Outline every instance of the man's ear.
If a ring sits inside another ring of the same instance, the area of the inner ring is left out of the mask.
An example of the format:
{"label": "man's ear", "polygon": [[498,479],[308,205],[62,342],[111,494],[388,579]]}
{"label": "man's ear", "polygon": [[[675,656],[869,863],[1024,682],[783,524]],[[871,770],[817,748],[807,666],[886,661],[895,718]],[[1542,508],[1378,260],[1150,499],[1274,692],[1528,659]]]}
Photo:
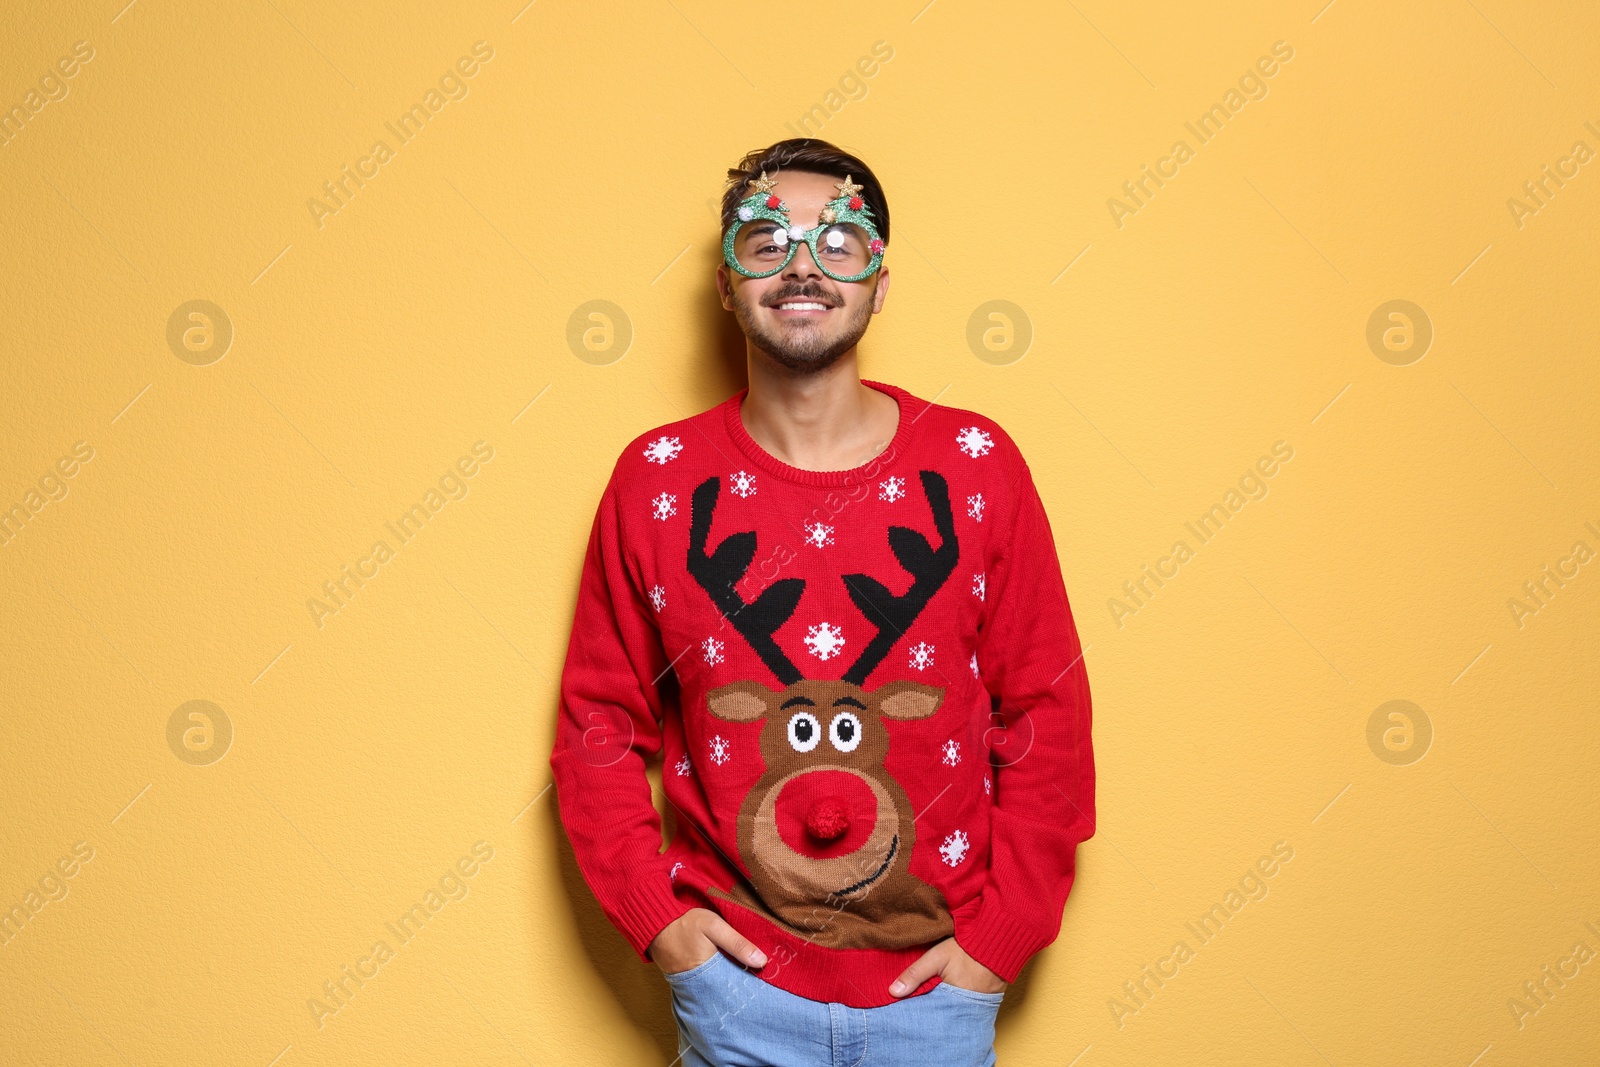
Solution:
{"label": "man's ear", "polygon": [[731,282],[730,273],[725,264],[719,264],[716,268],[717,287],[722,307],[728,311],[732,311],[731,294]]}
{"label": "man's ear", "polygon": [[873,314],[881,312],[885,300],[890,278],[888,268],[880,266],[876,280],[873,307]]}

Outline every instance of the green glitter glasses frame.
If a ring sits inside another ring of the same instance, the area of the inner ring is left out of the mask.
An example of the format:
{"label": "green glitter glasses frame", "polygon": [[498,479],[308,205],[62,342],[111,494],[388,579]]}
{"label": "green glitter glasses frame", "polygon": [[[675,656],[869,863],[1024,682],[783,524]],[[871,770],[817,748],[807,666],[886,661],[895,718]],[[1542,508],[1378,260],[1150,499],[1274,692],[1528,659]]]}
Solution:
{"label": "green glitter glasses frame", "polygon": [[738,205],[736,221],[726,231],[723,243],[724,259],[729,268],[749,278],[767,278],[787,268],[802,243],[806,245],[821,272],[838,282],[862,281],[880,268],[884,248],[868,207],[858,194],[861,187],[852,182],[850,176],[836,185],[841,194],[823,208],[818,224],[807,231],[789,221],[786,204],[771,191],[776,181],[762,177],[749,183],[755,191]]}

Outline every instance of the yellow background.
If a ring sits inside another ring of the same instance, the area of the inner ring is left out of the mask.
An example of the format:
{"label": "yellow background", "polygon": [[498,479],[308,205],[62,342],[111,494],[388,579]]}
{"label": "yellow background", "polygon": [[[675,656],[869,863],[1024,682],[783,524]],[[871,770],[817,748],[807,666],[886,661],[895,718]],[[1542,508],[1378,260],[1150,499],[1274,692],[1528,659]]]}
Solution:
{"label": "yellow background", "polygon": [[[1600,564],[1591,561],[1519,626],[1507,602],[1581,540],[1600,551],[1595,402],[1600,163],[1590,162],[1522,225],[1506,203],[1580,141],[1600,151],[1599,17],[1581,4],[1458,2],[972,4],[956,0],[805,8],[679,0],[629,3],[35,2],[0,42],[0,105],[10,109],[81,39],[95,54],[0,150],[5,258],[0,506],[18,505],[80,440],[95,453],[0,552],[5,652],[0,907],[19,906],[78,841],[95,854],[0,950],[4,1063],[668,1063],[677,1053],[665,985],[602,919],[559,832],[547,761],[582,548],[610,464],[632,435],[715,404],[743,385],[743,344],[712,291],[722,173],[743,152],[808,128],[871,161],[892,202],[891,297],[862,344],[862,373],[995,418],[1022,444],[1049,508],[1094,688],[1100,811],[1059,936],[1008,993],[997,1034],[1004,1064],[1556,1064],[1594,1057],[1600,958],[1518,1025],[1507,1002],[1583,942],[1600,951],[1595,640]],[[1281,439],[1295,455],[1139,612],[1116,623],[1108,604]],[[481,840],[495,851],[450,902],[320,1027],[307,1005]],[[480,440],[495,450],[451,500],[320,627],[307,605]],[[1435,336],[1423,358],[1398,366],[1368,348],[1368,317],[1396,298],[1423,308]],[[1368,745],[1368,719],[1389,700],[1414,702],[1433,734],[1424,758],[1399,766]],[[1184,931],[1280,840],[1295,854],[1208,946]],[[1281,40],[1294,54],[1207,145],[1184,131]],[[384,131],[480,40],[494,53],[408,144]],[[234,334],[223,356],[168,345],[168,317],[192,299],[220,307]],[[1011,301],[1032,325],[1028,351],[975,352],[968,319],[988,300]],[[168,741],[169,720],[189,700],[212,701],[233,729],[221,760]],[[569,318],[593,299],[620,307],[632,339],[622,356],[568,344]],[[1106,202],[1182,137],[1195,155],[1119,228]],[[1195,957],[1119,1027],[1108,1003],[1182,938]],[[306,203],[382,138],[394,156],[321,225]],[[829,98],[879,40],[893,57]]]}

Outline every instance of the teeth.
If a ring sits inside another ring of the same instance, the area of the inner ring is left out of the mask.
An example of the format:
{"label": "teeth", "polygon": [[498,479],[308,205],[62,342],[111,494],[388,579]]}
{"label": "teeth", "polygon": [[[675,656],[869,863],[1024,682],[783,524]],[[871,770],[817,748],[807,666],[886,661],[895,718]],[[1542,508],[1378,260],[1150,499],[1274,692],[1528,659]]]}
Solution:
{"label": "teeth", "polygon": [[787,310],[827,310],[827,306],[821,303],[809,302],[802,303],[784,303],[779,305],[780,309]]}

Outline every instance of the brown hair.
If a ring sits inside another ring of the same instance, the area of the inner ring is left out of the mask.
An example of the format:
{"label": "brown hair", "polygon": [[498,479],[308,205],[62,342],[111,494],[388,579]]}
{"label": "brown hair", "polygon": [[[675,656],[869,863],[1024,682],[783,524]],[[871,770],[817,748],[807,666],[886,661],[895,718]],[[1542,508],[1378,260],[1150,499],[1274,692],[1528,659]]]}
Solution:
{"label": "brown hair", "polygon": [[764,169],[770,175],[782,169],[802,171],[832,176],[842,180],[848,176],[862,187],[860,194],[870,209],[877,229],[885,244],[889,242],[890,228],[889,209],[880,183],[870,168],[859,158],[826,141],[815,138],[794,138],[775,143],[768,147],[748,152],[737,166],[727,169],[728,185],[722,196],[721,217],[721,233],[735,222],[738,204],[750,194],[747,183],[759,177]]}

